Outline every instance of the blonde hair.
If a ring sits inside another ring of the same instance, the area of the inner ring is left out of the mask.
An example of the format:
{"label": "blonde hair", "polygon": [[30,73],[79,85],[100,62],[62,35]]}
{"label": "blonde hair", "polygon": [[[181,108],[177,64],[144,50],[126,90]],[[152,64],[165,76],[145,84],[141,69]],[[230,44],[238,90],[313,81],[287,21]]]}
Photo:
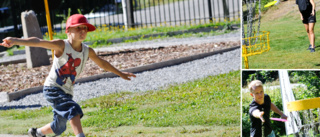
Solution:
{"label": "blonde hair", "polygon": [[256,87],[262,87],[263,85],[261,81],[259,80],[254,80],[253,82],[252,80],[248,86],[251,93],[255,90],[253,89],[256,89]]}

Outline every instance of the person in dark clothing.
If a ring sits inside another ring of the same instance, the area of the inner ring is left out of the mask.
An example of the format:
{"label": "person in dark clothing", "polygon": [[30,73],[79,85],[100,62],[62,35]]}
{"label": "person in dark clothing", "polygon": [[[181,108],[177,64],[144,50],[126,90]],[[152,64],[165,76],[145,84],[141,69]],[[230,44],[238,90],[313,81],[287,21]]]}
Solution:
{"label": "person in dark clothing", "polygon": [[268,137],[275,137],[275,133],[273,131],[271,126],[270,115],[270,110],[271,110],[280,115],[282,119],[287,119],[287,116],[280,111],[271,101],[270,97],[266,94],[264,94],[263,86],[261,81],[257,80],[253,80],[249,85],[250,94],[253,98],[253,99],[252,103],[248,106],[250,106],[249,109],[250,118],[251,122],[250,137],[263,137],[261,136]]}
{"label": "person in dark clothing", "polygon": [[316,21],[316,16],[315,5],[316,7],[314,0],[296,0],[296,4],[297,4],[299,8],[300,14],[301,19],[307,32],[310,44],[308,50],[310,50],[310,52],[315,52],[315,39],[314,28]]}

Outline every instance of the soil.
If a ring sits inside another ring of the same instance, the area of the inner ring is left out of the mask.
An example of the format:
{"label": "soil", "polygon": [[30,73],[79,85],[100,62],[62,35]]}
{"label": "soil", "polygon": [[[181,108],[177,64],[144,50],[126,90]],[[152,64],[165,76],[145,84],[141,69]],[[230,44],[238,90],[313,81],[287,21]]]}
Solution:
{"label": "soil", "polygon": [[[103,59],[111,63],[112,65],[121,70],[136,67],[159,62],[170,60],[193,55],[215,51],[240,45],[240,41],[232,41],[228,42],[212,43],[207,43],[192,45],[179,45],[168,47],[151,48],[141,49],[128,49],[123,51],[111,52],[98,52],[97,54]],[[18,64],[12,64],[5,66],[4,65],[0,66],[0,92],[13,92],[18,91],[24,89],[35,87],[43,85],[44,82],[50,70],[51,66],[44,66],[28,69],[26,63],[20,63]],[[106,72],[98,67],[93,61],[89,59],[86,64],[85,68],[81,74],[79,78],[81,78],[99,74]],[[50,58],[51,63],[52,65],[52,61]]]}
{"label": "soil", "polygon": [[[263,22],[272,21],[280,18],[287,17],[293,17],[299,19],[300,19],[299,9],[297,3],[296,5],[296,0],[287,0],[285,1],[281,1],[279,5],[269,7],[268,11],[267,12],[262,14],[262,24]],[[320,0],[314,0],[315,4],[318,5],[320,4]],[[316,6],[316,10],[317,12],[320,8],[319,6]]]}

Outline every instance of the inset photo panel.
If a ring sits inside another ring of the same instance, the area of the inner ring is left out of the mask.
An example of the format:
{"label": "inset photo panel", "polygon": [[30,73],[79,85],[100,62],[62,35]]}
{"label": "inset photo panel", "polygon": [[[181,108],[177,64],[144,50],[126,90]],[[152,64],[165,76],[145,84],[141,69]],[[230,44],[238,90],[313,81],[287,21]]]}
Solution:
{"label": "inset photo panel", "polygon": [[320,63],[315,59],[320,57],[320,42],[320,37],[316,37],[319,35],[320,29],[316,24],[319,8],[315,8],[319,5],[320,0],[242,0],[242,13],[243,13],[241,26],[242,32],[242,69],[320,69]]}
{"label": "inset photo panel", "polygon": [[263,70],[261,71],[242,71],[242,87],[241,91],[242,95],[242,137],[261,137],[287,136],[291,137],[296,136],[319,136],[320,134],[319,130],[320,102],[320,71],[313,71],[281,70]]}

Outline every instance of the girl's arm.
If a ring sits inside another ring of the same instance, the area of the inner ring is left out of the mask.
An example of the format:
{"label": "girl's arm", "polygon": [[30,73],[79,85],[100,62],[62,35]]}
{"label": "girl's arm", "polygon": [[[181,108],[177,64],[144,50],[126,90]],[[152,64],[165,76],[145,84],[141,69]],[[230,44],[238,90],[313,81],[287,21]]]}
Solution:
{"label": "girl's arm", "polygon": [[315,14],[314,15],[315,9],[315,5],[316,7],[314,0],[310,0],[310,2],[312,6],[312,11],[311,15],[314,16]]}
{"label": "girl's arm", "polygon": [[48,49],[51,49],[55,51],[55,55],[58,57],[63,53],[64,49],[64,41],[62,40],[55,40],[49,41],[41,39],[35,37],[25,38],[26,39],[12,37],[8,37],[2,40],[4,41],[1,43],[0,44],[1,45],[5,47],[11,47],[14,45],[20,45],[34,47],[40,47]]}
{"label": "girl's arm", "polygon": [[108,71],[114,73],[122,78],[126,80],[132,80],[128,77],[137,77],[134,74],[126,72],[122,72],[117,69],[114,67],[108,62],[102,59],[96,55],[95,51],[91,48],[89,48],[89,58],[95,62],[98,66],[106,71]]}
{"label": "girl's arm", "polygon": [[287,116],[279,110],[277,106],[272,103],[271,104],[271,110],[280,115],[282,119],[287,119]]}

